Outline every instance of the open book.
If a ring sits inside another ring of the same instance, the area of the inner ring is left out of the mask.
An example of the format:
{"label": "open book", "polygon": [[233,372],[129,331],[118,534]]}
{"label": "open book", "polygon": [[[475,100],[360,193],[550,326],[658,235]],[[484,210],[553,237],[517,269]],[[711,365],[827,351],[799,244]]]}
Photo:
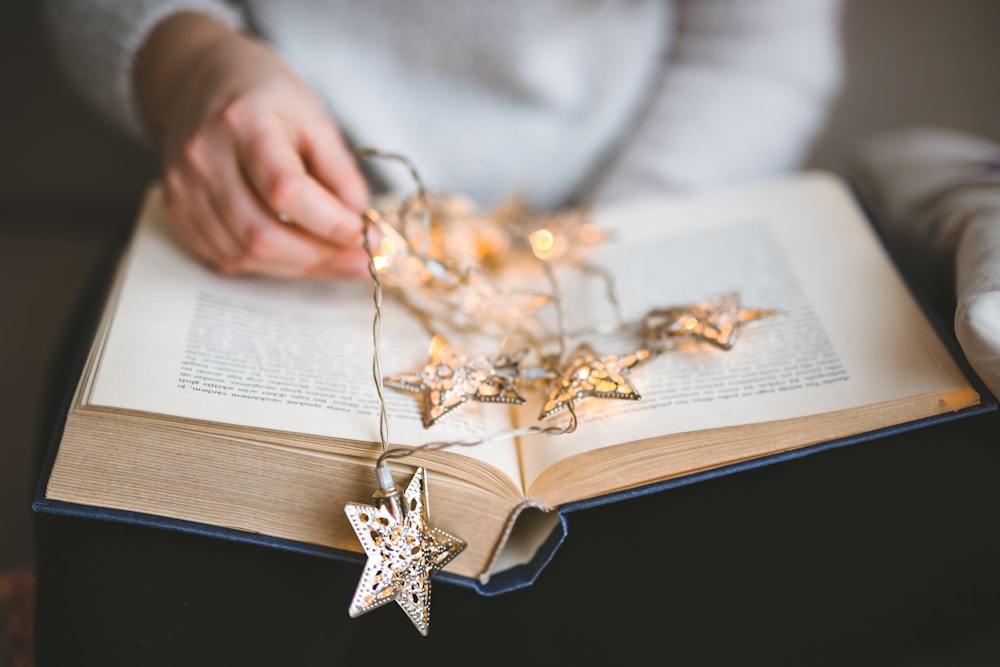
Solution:
{"label": "open book", "polygon": [[[704,194],[667,196],[594,210],[593,221],[610,232],[609,240],[588,249],[590,259],[613,275],[624,320],[637,321],[653,308],[668,308],[735,292],[745,307],[776,309],[781,315],[746,325],[732,349],[694,343],[650,358],[627,374],[640,400],[587,400],[575,407],[578,426],[573,434],[528,436],[418,453],[391,466],[402,485],[418,465],[427,470],[431,523],[468,543],[439,576],[490,593],[531,582],[563,535],[565,511],[815,450],[984,409],[984,401],[907,288],[848,188],[836,177],[819,171],[806,173]],[[179,244],[163,215],[158,187],[152,187],[111,289],[35,509],[165,525],[297,549],[361,558],[360,546],[343,510],[348,502],[371,502],[379,439],[379,404],[372,373],[372,283],[223,277],[200,264]],[[467,440],[535,423],[543,409],[544,395],[519,405],[472,402],[426,429],[415,396],[386,389],[385,396],[392,445],[417,446],[432,440]],[[425,365],[431,336],[405,307],[387,298],[382,312],[381,370],[388,376]],[[596,281],[562,276],[567,327],[614,317]],[[636,347],[612,338],[593,345],[602,354],[624,354]]]}

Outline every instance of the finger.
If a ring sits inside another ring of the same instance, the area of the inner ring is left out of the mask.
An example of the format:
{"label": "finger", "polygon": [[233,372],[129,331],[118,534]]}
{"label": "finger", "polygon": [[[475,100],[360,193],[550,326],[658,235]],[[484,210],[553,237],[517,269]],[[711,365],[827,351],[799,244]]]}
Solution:
{"label": "finger", "polygon": [[331,190],[351,209],[360,213],[370,206],[370,195],[368,186],[360,170],[353,154],[345,145],[341,136],[332,125],[324,117],[323,122],[317,123],[315,130],[307,134],[303,133],[298,139],[298,148],[309,170],[319,182]]}
{"label": "finger", "polygon": [[186,138],[167,158],[165,177],[168,190],[183,206],[188,214],[183,222],[192,236],[196,235],[210,250],[205,253],[207,258],[220,265],[237,260],[245,254],[244,245],[226,217],[226,208],[221,204],[224,197],[245,198],[254,196],[237,168],[234,148],[226,133],[208,129]]}
{"label": "finger", "polygon": [[231,234],[239,243],[240,253],[230,270],[238,272],[268,273],[274,275],[304,275],[313,267],[324,266],[337,275],[355,275],[366,268],[367,257],[359,248],[347,249],[325,241],[294,226],[280,223],[249,187],[239,188],[227,188],[216,193],[216,205]]}
{"label": "finger", "polygon": [[192,215],[185,203],[185,198],[178,196],[171,188],[164,186],[164,205],[169,221],[180,238],[192,251],[199,258],[211,264],[216,264],[217,253],[199,232],[193,221]]}
{"label": "finger", "polygon": [[246,273],[263,274],[279,277],[292,278],[299,278],[304,277],[321,278],[356,279],[368,275],[367,266],[367,257],[361,252],[355,249],[330,248],[324,260],[316,264],[309,266],[298,263],[286,263],[249,257],[241,263],[241,271]]}
{"label": "finger", "polygon": [[349,208],[328,189],[308,174],[301,157],[276,123],[267,123],[255,129],[251,136],[238,138],[237,145],[241,167],[260,198],[275,217],[279,215],[287,216],[297,225],[321,238],[345,247],[358,247],[361,240],[361,222],[359,213]]}
{"label": "finger", "polygon": [[[357,249],[346,249],[323,242],[308,234],[276,223],[261,209],[253,212],[253,204],[229,204],[224,212],[218,212],[204,190],[178,187],[165,187],[165,204],[170,218],[178,234],[198,257],[214,268],[226,274],[257,274],[291,278],[302,277],[322,277],[355,278],[367,274],[368,255]],[[245,197],[252,200],[253,195],[247,189]]]}
{"label": "finger", "polygon": [[227,262],[244,254],[233,238],[225,230],[222,223],[203,189],[189,186],[179,167],[166,168],[164,188],[164,202],[169,218],[178,234],[197,256],[219,269]]}

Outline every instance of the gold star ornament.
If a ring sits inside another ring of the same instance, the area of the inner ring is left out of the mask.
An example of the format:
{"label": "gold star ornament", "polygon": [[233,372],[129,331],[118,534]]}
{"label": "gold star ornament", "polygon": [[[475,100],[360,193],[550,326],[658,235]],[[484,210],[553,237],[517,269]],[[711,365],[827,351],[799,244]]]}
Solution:
{"label": "gold star ornament", "polygon": [[705,342],[726,350],[733,347],[743,327],[749,323],[779,315],[780,311],[769,309],[746,309],[741,307],[736,293],[728,293],[703,302],[675,307],[650,311],[644,319],[648,346],[658,351],[669,350],[684,342],[692,341]]}
{"label": "gold star ornament", "polygon": [[346,514],[368,558],[349,610],[350,617],[354,618],[392,601],[401,607],[422,635],[427,636],[429,627],[431,578],[466,547],[464,540],[429,525],[426,477],[424,468],[418,468],[402,494],[394,487],[389,491],[377,490],[373,497],[375,505],[348,503],[345,507]]}
{"label": "gold star ornament", "polygon": [[648,350],[642,350],[621,357],[614,355],[599,357],[589,345],[581,344],[572,354],[553,384],[538,419],[543,420],[589,398],[639,400],[641,396],[625,376],[634,368],[651,357],[652,353]]}
{"label": "gold star ornament", "polygon": [[419,370],[383,378],[384,385],[398,390],[420,394],[423,398],[422,415],[424,428],[429,428],[441,418],[471,401],[495,403],[524,404],[524,399],[513,385],[517,359],[504,354],[492,360],[485,357],[469,357],[457,351],[442,337],[435,334],[430,347],[430,361]]}

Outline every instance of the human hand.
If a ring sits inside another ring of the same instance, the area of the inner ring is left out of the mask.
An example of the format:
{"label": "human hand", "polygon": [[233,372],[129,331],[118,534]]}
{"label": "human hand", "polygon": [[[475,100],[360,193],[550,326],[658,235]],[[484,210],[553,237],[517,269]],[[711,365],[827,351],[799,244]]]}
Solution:
{"label": "human hand", "polygon": [[222,272],[233,274],[253,273],[286,277],[356,277],[366,272],[367,256],[361,246],[362,225],[360,215],[368,203],[368,187],[337,129],[314,96],[271,49],[203,14],[184,12],[165,19],[152,32],[136,60],[135,85],[139,105],[151,125],[160,133],[164,166],[164,199],[167,212],[180,236],[199,257]]}

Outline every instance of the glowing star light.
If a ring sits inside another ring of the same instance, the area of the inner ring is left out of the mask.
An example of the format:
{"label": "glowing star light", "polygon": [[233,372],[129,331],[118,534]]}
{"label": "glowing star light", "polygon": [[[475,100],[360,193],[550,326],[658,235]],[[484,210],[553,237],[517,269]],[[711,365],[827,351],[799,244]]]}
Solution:
{"label": "glowing star light", "polygon": [[427,636],[429,626],[431,578],[465,548],[464,541],[440,529],[430,526],[428,520],[428,497],[424,468],[418,468],[403,493],[390,483],[390,489],[375,491],[374,506],[352,503],[345,505],[345,512],[368,558],[349,610],[350,617],[357,617],[393,600],[402,608],[422,635]]}
{"label": "glowing star light", "polygon": [[456,351],[440,336],[434,335],[430,349],[430,362],[419,370],[388,377],[383,380],[385,385],[399,390],[421,394],[423,398],[423,425],[427,429],[446,415],[471,401],[496,403],[523,404],[524,400],[513,385],[513,373],[500,374],[504,371],[516,367],[517,359],[504,355],[495,359],[483,357],[469,357]]}
{"label": "glowing star light", "polygon": [[599,398],[637,400],[642,398],[625,376],[630,371],[638,365],[652,356],[650,350],[643,350],[621,357],[614,355],[599,358],[588,345],[584,344],[578,347],[564,366],[560,377],[556,380],[538,419],[545,419],[574,405],[588,398]]}
{"label": "glowing star light", "polygon": [[743,326],[751,322],[779,315],[779,311],[766,309],[745,309],[740,306],[736,293],[728,293],[700,303],[651,311],[646,317],[647,344],[659,351],[669,350],[686,341],[700,341],[709,343],[725,350],[732,349]]}

